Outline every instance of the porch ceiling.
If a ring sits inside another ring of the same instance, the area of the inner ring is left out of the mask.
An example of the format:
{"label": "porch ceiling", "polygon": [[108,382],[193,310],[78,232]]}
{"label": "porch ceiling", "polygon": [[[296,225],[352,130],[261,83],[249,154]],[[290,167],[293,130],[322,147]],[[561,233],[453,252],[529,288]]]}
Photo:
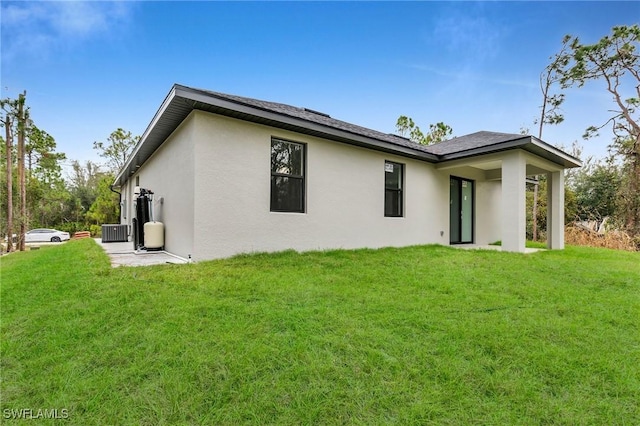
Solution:
{"label": "porch ceiling", "polygon": [[[469,158],[452,160],[437,164],[436,168],[440,170],[448,170],[466,168],[472,168],[480,170],[484,172],[488,179],[499,179],[501,176],[502,164],[502,160],[505,153],[495,153],[482,156],[473,157]],[[562,170],[562,166],[545,158],[542,158],[525,151],[526,167],[526,175],[529,176],[539,175]]]}
{"label": "porch ceiling", "polygon": [[483,170],[488,171],[486,170],[500,169],[501,167],[501,160],[489,160],[491,161],[486,161],[482,162],[474,163],[470,166],[472,167]]}
{"label": "porch ceiling", "polygon": [[[501,160],[492,160],[494,161],[489,161],[477,163],[468,166],[487,172],[491,172],[494,177],[497,172],[501,177]],[[544,174],[549,172],[549,170],[530,164],[527,164],[526,170],[527,176],[532,176]]]}

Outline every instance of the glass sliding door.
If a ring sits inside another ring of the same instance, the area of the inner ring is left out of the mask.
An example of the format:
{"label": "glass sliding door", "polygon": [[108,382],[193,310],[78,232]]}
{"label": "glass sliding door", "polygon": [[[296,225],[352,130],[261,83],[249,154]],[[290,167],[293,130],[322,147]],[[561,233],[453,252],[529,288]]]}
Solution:
{"label": "glass sliding door", "polygon": [[466,243],[473,243],[473,181],[460,180],[461,188],[461,242]]}
{"label": "glass sliding door", "polygon": [[460,212],[461,208],[460,199],[460,186],[458,180],[451,178],[450,183],[450,243],[455,243],[460,242],[461,238],[460,221]]}
{"label": "glass sliding door", "polygon": [[469,243],[473,243],[474,203],[474,182],[470,180],[454,177],[450,177],[450,244]]}

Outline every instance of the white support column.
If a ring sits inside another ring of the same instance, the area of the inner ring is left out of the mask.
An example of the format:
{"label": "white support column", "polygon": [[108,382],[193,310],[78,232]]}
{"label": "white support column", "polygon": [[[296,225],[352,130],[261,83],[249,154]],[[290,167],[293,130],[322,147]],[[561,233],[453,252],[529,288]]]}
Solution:
{"label": "white support column", "polygon": [[514,252],[524,252],[526,240],[526,161],[524,153],[520,150],[516,150],[505,154],[502,160],[502,250]]}
{"label": "white support column", "polygon": [[547,247],[550,249],[564,249],[564,171],[558,171],[547,173]]}

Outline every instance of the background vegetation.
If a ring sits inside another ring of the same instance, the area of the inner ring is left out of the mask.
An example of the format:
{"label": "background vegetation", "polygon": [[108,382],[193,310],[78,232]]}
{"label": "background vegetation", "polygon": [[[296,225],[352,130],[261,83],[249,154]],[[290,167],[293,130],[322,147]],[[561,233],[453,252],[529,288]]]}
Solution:
{"label": "background vegetation", "polygon": [[[570,90],[579,90],[584,86],[593,85],[611,96],[612,102],[611,117],[604,123],[596,123],[585,130],[585,139],[604,131],[611,132],[612,140],[608,158],[585,158],[583,168],[566,171],[566,195],[565,216],[568,222],[592,220],[599,225],[607,217],[610,227],[625,232],[640,250],[640,116],[640,25],[614,27],[611,32],[596,43],[586,44],[576,37],[566,36],[539,78],[542,98],[539,117],[533,121],[538,128],[537,136],[542,140],[544,125],[561,125],[564,119],[561,107]],[[36,227],[55,227],[72,232],[89,229],[95,234],[99,233],[101,224],[118,221],[119,197],[109,188],[116,174],[124,164],[128,154],[139,139],[123,129],[116,129],[105,142],[94,142],[94,147],[107,162],[103,165],[73,161],[71,176],[62,176],[61,162],[67,160],[65,154],[57,152],[54,138],[36,125],[29,117],[29,108],[24,94],[17,99],[1,99],[2,115],[0,122],[5,131],[0,138],[0,208],[0,237]],[[528,237],[534,240],[544,239],[546,227],[546,184],[544,176],[540,176],[540,185],[530,185],[528,197]],[[402,116],[397,120],[397,131],[418,143],[430,144],[439,142],[451,136],[454,129],[444,123],[430,124],[428,133],[423,133],[410,117]],[[564,148],[578,158],[582,152],[576,141],[571,148]]]}
{"label": "background vegetation", "polygon": [[[18,233],[16,248],[20,247],[20,232],[39,227],[52,227],[72,233],[81,230],[89,230],[95,235],[99,235],[102,223],[119,223],[119,195],[110,189],[115,177],[125,159],[139,139],[123,129],[118,129],[111,133],[106,142],[94,142],[94,147],[106,161],[105,166],[89,161],[83,164],[76,160],[71,160],[71,174],[63,176],[62,162],[69,161],[65,154],[56,152],[56,143],[53,137],[39,128],[29,117],[29,108],[24,93],[17,99],[5,99],[0,102],[2,109],[2,126],[5,130],[4,137],[0,137],[0,208],[3,213],[0,217],[0,236]],[[22,197],[24,191],[24,204]]]}
{"label": "background vegetation", "polygon": [[[611,33],[594,44],[584,44],[577,37],[565,36],[557,53],[550,57],[549,65],[540,73],[541,104],[540,115],[532,122],[537,128],[537,137],[542,140],[545,125],[561,125],[564,120],[562,106],[569,90],[595,84],[611,96],[613,109],[608,110],[610,117],[605,123],[596,123],[585,130],[583,138],[588,139],[605,130],[611,132],[612,142],[609,147],[609,155],[605,158],[582,158],[580,146],[576,140],[571,148],[559,147],[584,161],[583,168],[566,171],[565,199],[565,218],[568,223],[592,221],[598,228],[608,219],[608,228],[625,232],[621,239],[630,239],[635,247],[640,251],[640,118],[638,109],[640,102],[640,25],[613,27]],[[539,184],[527,186],[527,237],[535,241],[546,238],[546,177],[542,175],[537,177]],[[396,124],[397,134],[410,138],[414,142],[427,145],[447,139],[454,132],[451,127],[443,123],[431,124],[425,135],[410,117],[400,116]],[[592,241],[591,235],[574,241]],[[521,134],[530,134],[529,128],[521,128]]]}

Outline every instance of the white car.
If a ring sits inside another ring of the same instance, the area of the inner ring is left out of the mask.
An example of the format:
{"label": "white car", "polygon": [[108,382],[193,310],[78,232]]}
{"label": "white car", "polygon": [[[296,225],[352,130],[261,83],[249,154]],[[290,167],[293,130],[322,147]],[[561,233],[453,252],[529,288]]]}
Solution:
{"label": "white car", "polygon": [[58,242],[65,241],[70,239],[70,235],[68,232],[64,232],[53,229],[33,229],[25,234],[25,243],[44,242]]}

